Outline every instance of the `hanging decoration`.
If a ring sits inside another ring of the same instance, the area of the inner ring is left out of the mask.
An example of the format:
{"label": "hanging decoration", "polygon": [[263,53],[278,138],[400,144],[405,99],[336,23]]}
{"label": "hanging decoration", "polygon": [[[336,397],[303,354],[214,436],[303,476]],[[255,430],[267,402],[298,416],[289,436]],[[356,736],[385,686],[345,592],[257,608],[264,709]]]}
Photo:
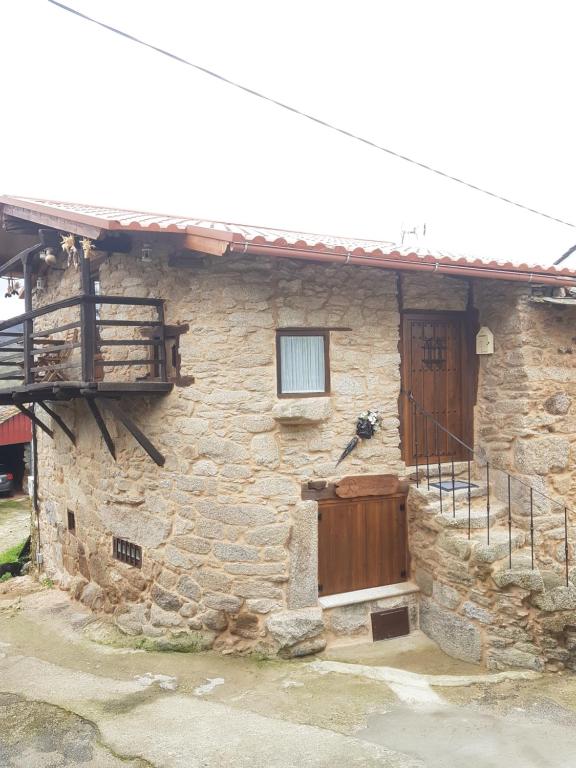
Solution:
{"label": "hanging decoration", "polygon": [[368,410],[361,413],[358,417],[356,423],[356,434],[349,442],[336,463],[336,467],[348,456],[349,456],[356,447],[361,439],[371,439],[376,432],[381,427],[382,419],[381,414],[377,411]]}
{"label": "hanging decoration", "polygon": [[95,257],[96,253],[96,249],[95,249],[93,241],[86,237],[81,240],[81,245],[83,253],[84,258],[88,260]]}
{"label": "hanging decoration", "polygon": [[75,238],[73,234],[69,234],[67,235],[63,235],[61,241],[61,247],[67,256],[67,266],[72,266],[77,269],[79,266],[79,254],[75,242]]}
{"label": "hanging decoration", "polygon": [[20,291],[20,283],[11,276],[7,277],[7,289],[5,293],[5,298],[9,298],[16,295],[19,295]]}

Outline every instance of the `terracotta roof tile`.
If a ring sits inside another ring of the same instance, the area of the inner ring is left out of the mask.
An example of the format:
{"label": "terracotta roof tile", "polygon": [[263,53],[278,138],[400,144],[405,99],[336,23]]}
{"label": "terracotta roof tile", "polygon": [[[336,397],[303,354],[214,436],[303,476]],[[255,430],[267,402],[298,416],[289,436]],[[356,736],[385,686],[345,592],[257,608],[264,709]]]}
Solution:
{"label": "terracotta roof tile", "polygon": [[201,219],[150,213],[42,199],[0,196],[0,205],[56,215],[64,219],[69,215],[71,220],[81,221],[113,231],[161,232],[188,233],[217,238],[219,234],[229,241],[242,244],[292,248],[329,254],[364,256],[424,263],[467,266],[483,269],[505,270],[509,272],[533,272],[552,276],[576,278],[576,271],[566,268],[559,268],[549,265],[522,263],[509,260],[488,260],[431,248],[424,245],[406,246],[390,242],[307,233],[280,229],[251,226]]}

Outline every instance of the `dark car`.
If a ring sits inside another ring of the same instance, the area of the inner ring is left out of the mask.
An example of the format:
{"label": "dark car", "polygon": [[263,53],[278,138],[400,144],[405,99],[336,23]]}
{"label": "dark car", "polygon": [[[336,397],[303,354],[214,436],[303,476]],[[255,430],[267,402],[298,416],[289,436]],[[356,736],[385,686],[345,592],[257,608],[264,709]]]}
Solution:
{"label": "dark car", "polygon": [[12,495],[14,490],[14,477],[12,472],[4,465],[0,464],[0,494]]}

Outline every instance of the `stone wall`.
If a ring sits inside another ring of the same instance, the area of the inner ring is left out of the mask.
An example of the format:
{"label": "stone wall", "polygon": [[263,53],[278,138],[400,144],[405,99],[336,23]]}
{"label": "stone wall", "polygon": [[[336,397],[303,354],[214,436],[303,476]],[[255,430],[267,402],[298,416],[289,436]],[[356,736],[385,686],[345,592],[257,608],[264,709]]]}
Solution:
{"label": "stone wall", "polygon": [[[573,469],[574,445],[576,441],[576,422],[572,407],[576,391],[576,354],[574,310],[529,302],[531,286],[493,281],[478,281],[475,287],[475,299],[481,325],[487,325],[495,335],[495,355],[481,356],[478,389],[478,402],[475,415],[476,443],[495,467],[502,467],[533,487],[570,506],[576,501],[576,475]],[[520,484],[513,482],[512,493],[516,514],[529,513],[527,495]],[[555,509],[536,492],[534,498],[536,513],[562,512],[562,507]],[[494,472],[495,491],[502,499],[507,496],[505,474]]]}
{"label": "stone wall", "polygon": [[430,273],[414,272],[407,272],[400,276],[400,288],[403,310],[451,311],[457,311],[464,312],[467,308],[470,289],[470,281],[442,275],[434,275]]}
{"label": "stone wall", "polygon": [[[485,528],[474,528],[469,539],[464,527],[457,528],[449,510],[439,515],[436,494],[422,487],[409,490],[408,509],[413,576],[420,589],[420,628],[453,657],[493,669],[516,667],[553,671],[576,668],[576,568],[569,566],[567,586],[565,581],[566,569],[561,557],[557,530],[537,531],[534,564],[532,569],[528,532],[514,528],[512,543],[512,568],[510,568],[506,530],[506,506],[492,502],[492,534],[488,545]],[[570,537],[575,536],[576,530],[570,528]]]}
{"label": "stone wall", "polygon": [[[301,500],[301,484],[312,479],[335,480],[343,475],[406,472],[399,451],[399,304],[410,310],[466,310],[471,297],[469,281],[415,273],[397,274],[385,271],[261,258],[190,256],[188,266],[170,267],[166,240],[155,235],[153,262],[137,261],[138,241],[131,255],[109,257],[99,269],[102,293],[166,299],[166,323],[189,327],[180,337],[181,376],[191,382],[162,397],[124,397],[122,405],[167,459],[159,469],[114,419],[105,416],[116,446],[117,462],[113,462],[83,400],[53,405],[78,436],[74,448],[56,425],[54,442],[39,433],[41,537],[47,573],[93,609],[110,613],[123,631],[146,637],[191,634],[202,648],[213,643],[219,649],[278,651],[291,656],[316,650],[345,626],[367,635],[369,606],[348,609],[343,624],[337,611],[323,618],[317,595],[317,503]],[[496,468],[510,468],[535,487],[571,501],[575,492],[570,461],[576,428],[569,410],[576,391],[569,313],[530,304],[525,286],[476,280],[472,294],[482,323],[495,334],[495,355],[481,358],[476,413],[476,444]],[[543,644],[552,643],[533,582],[496,585],[496,566],[452,541],[423,514],[415,504],[410,533],[415,574],[423,591],[421,625],[432,634],[468,637],[465,658],[497,666],[507,661],[497,650],[525,652],[541,666]],[[300,399],[276,398],[275,331],[287,327],[330,327],[331,396]],[[540,500],[537,561],[552,586],[562,562],[556,512]],[[356,415],[370,407],[384,413],[383,427],[371,441],[363,441],[340,468],[335,462],[354,433]],[[79,272],[70,267],[63,273],[50,272],[47,290],[34,298],[37,305],[79,292]],[[144,548],[141,570],[112,559],[112,536],[128,539]],[[525,495],[514,509],[515,523],[526,531]],[[123,380],[134,371],[106,368],[106,380]],[[122,309],[122,317],[143,318],[150,309]],[[67,531],[67,509],[76,515],[76,533]],[[504,488],[493,471],[494,492],[502,497]],[[572,640],[561,640],[550,651],[561,653]],[[118,309],[102,308],[109,318],[118,316]],[[547,603],[571,598],[546,595]],[[58,322],[72,319],[67,309]]]}
{"label": "stone wall", "polygon": [[[78,436],[75,449],[56,426],[54,443],[39,435],[41,534],[47,572],[93,608],[113,614],[125,631],[154,636],[163,633],[196,632],[203,645],[218,635],[217,648],[279,648],[294,655],[318,647],[322,624],[317,595],[317,504],[301,500],[301,483],[314,478],[333,480],[344,474],[401,472],[398,417],[399,375],[397,279],[395,273],[352,267],[316,265],[261,258],[191,257],[189,267],[171,268],[160,241],[154,242],[154,263],[136,262],[136,255],[112,256],[99,269],[102,293],[166,298],[166,323],[190,326],[180,338],[181,374],[195,379],[189,386],[175,386],[171,395],[155,398],[123,398],[123,406],[166,457],[165,467],[157,468],[121,426],[106,416],[116,446],[117,462],[112,461],[84,401],[74,401],[54,406]],[[275,328],[292,327],[336,327],[330,338],[331,396],[297,400],[276,398]],[[385,416],[382,430],[370,441],[363,441],[342,467],[335,469],[337,458],[354,433],[356,416],[367,407],[380,410]],[[140,570],[111,559],[113,535],[143,546],[143,564]],[[67,508],[76,514],[76,534],[66,531]],[[77,273],[68,269],[63,280],[76,281]],[[43,298],[55,300],[50,288]]]}
{"label": "stone wall", "polygon": [[[494,334],[494,355],[480,356],[477,404],[475,409],[476,483],[486,482],[486,461],[490,461],[491,529],[489,544],[483,511],[473,522],[470,540],[465,531],[466,519],[451,520],[451,499],[445,500],[444,514],[439,514],[437,493],[413,488],[408,499],[413,576],[421,588],[420,627],[453,656],[497,669],[512,666],[554,670],[576,666],[574,627],[576,616],[576,572],[575,567],[576,516],[569,506],[574,503],[573,445],[576,438],[576,425],[571,411],[576,389],[576,359],[573,355],[573,310],[530,302],[531,286],[497,281],[475,281],[473,295],[481,326],[488,326]],[[506,471],[511,473],[512,569],[508,551],[508,488]],[[533,490],[534,538],[534,561],[530,545],[530,486]],[[568,566],[566,570],[564,507],[567,504]],[[486,502],[481,489],[474,505],[480,510]],[[466,507],[461,498],[458,509]]]}

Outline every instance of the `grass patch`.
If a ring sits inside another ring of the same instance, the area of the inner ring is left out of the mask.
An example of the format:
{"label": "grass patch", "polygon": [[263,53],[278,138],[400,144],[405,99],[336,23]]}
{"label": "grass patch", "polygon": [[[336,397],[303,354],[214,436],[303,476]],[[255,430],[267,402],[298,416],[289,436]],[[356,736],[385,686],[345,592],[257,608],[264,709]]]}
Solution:
{"label": "grass patch", "polygon": [[4,513],[12,511],[24,511],[30,508],[30,501],[27,496],[15,499],[7,497],[0,496],[0,513]]}
{"label": "grass patch", "polygon": [[1,553],[0,554],[0,565],[18,562],[19,557],[26,542],[26,539],[24,541]]}

